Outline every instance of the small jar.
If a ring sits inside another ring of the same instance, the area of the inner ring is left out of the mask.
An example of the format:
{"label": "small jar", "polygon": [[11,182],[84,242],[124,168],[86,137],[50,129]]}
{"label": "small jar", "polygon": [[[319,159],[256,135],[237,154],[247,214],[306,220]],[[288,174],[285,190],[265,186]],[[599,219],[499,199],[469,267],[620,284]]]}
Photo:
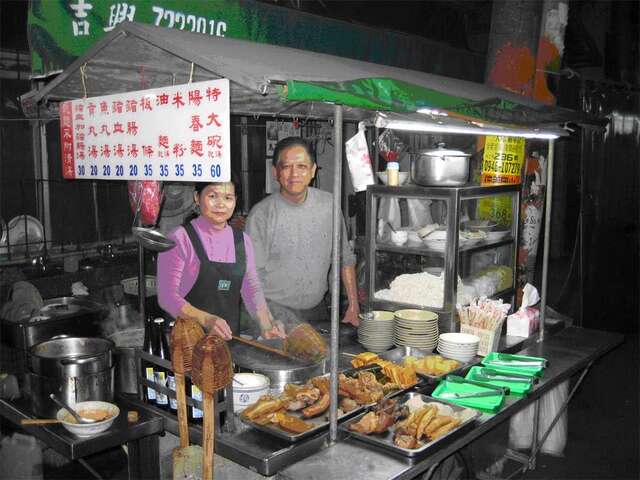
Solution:
{"label": "small jar", "polygon": [[399,162],[387,162],[387,184],[390,186],[399,186]]}

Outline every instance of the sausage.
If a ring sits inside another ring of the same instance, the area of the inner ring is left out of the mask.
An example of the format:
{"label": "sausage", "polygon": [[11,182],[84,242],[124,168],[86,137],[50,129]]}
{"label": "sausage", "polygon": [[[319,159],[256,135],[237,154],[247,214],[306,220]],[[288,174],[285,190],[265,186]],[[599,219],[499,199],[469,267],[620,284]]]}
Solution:
{"label": "sausage", "polygon": [[302,410],[302,414],[304,418],[309,418],[314,417],[323,413],[329,408],[330,404],[330,394],[323,394],[318,401],[312,405]]}

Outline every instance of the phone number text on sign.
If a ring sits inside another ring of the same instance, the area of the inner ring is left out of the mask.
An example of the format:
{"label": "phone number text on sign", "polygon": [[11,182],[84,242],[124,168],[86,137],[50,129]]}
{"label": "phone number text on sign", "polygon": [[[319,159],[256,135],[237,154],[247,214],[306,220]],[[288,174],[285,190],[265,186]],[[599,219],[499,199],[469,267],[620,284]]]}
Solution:
{"label": "phone number text on sign", "polygon": [[230,181],[230,128],[229,83],[227,78],[202,82],[63,102],[60,107],[60,128],[63,177],[67,179],[150,180],[173,181]]}

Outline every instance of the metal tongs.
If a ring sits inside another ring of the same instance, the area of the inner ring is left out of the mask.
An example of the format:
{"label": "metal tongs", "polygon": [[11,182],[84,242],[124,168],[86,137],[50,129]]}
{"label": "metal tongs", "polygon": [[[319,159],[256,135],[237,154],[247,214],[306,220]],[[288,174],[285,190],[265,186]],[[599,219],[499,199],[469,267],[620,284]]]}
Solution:
{"label": "metal tongs", "polygon": [[543,359],[539,360],[521,356],[506,354],[499,354],[496,359],[491,360],[490,365],[509,366],[522,366],[539,367],[546,368],[547,364],[547,360]]}
{"label": "metal tongs", "polygon": [[475,378],[481,380],[490,381],[494,380],[516,382],[537,384],[538,378],[533,376],[517,374],[505,374],[495,370],[488,368],[482,368],[476,373]]}
{"label": "metal tongs", "polygon": [[482,397],[497,396],[502,395],[502,392],[494,391],[486,391],[482,392],[457,393],[448,392],[444,392],[438,395],[441,398],[450,399],[456,399],[477,398]]}
{"label": "metal tongs", "polygon": [[[487,395],[480,395],[483,396],[490,396],[489,393],[493,395],[509,395],[510,391],[509,387],[502,387],[489,384],[472,380],[466,379],[462,377],[454,375],[446,375],[446,381],[454,383],[475,385],[483,388],[496,391],[495,393],[489,392],[473,392],[476,393],[487,393]],[[467,395],[465,394],[459,394],[462,395]]]}

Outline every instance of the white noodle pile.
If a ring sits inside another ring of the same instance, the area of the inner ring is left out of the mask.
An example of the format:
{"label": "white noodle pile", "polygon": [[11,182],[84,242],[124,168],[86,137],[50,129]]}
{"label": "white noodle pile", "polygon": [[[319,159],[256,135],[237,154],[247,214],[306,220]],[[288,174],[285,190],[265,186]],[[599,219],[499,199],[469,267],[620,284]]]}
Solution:
{"label": "white noodle pile", "polygon": [[[410,304],[428,307],[441,308],[444,302],[444,276],[436,276],[425,272],[412,274],[402,274],[396,277],[391,283],[389,289],[383,289],[376,292],[375,296],[377,299]],[[458,280],[457,293],[457,303],[464,305],[468,304],[476,297],[475,290],[472,286],[465,286],[459,278]]]}

